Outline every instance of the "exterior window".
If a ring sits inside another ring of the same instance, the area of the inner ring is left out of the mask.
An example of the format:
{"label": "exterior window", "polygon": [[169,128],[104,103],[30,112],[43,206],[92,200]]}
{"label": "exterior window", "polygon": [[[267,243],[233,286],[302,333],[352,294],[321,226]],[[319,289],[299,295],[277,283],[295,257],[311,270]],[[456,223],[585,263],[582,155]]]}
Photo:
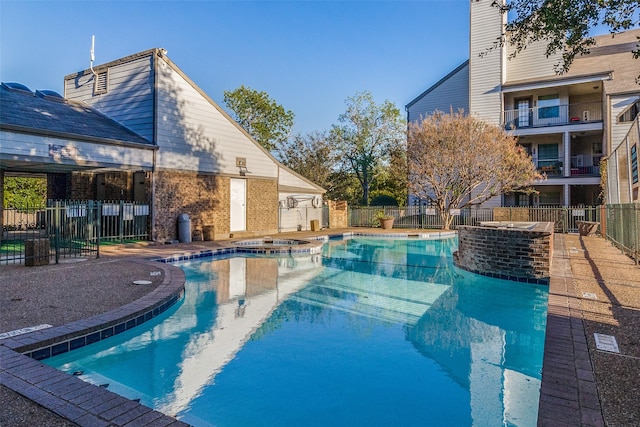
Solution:
{"label": "exterior window", "polygon": [[562,164],[559,158],[559,144],[545,144],[543,145],[538,145],[538,169],[548,175],[562,175]]}
{"label": "exterior window", "polygon": [[548,192],[541,192],[539,196],[540,204],[541,205],[560,205],[561,203],[561,193],[558,191],[550,191]]}
{"label": "exterior window", "polygon": [[108,92],[108,70],[103,72],[99,73],[94,76],[94,95],[103,94]]}
{"label": "exterior window", "polygon": [[640,100],[638,101],[637,101],[633,104],[624,112],[618,116],[618,122],[621,123],[626,122],[630,122],[634,121],[640,111]]}
{"label": "exterior window", "polygon": [[541,160],[558,160],[558,144],[546,144],[542,145],[538,145],[538,158]]}
{"label": "exterior window", "polygon": [[517,201],[516,205],[519,206],[529,206],[530,204],[529,199],[530,201],[529,195],[527,194],[521,193],[517,193]]}
{"label": "exterior window", "polygon": [[556,95],[547,95],[538,97],[538,119],[559,118],[559,110],[560,102],[559,95],[555,94]]}

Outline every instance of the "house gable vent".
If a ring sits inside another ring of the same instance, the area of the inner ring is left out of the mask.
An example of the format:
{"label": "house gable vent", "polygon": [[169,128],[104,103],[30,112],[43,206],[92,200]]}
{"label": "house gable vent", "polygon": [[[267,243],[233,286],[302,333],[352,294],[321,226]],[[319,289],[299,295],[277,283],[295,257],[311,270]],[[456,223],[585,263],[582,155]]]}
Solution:
{"label": "house gable vent", "polygon": [[95,75],[94,86],[94,95],[104,94],[108,92],[108,70],[103,72],[98,73]]}

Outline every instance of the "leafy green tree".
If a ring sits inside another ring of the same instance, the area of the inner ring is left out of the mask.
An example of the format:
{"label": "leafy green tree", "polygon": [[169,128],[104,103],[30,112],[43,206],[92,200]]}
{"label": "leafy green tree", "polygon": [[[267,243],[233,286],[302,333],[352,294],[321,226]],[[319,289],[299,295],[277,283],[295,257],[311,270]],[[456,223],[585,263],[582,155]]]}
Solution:
{"label": "leafy green tree", "polygon": [[233,91],[224,91],[224,102],[231,111],[234,119],[259,143],[268,150],[273,150],[279,144],[287,140],[294,122],[294,112],[286,110],[265,92],[252,89],[242,85]]}
{"label": "leafy green tree", "polygon": [[[607,27],[612,34],[640,26],[640,0],[510,0],[505,4],[500,0],[493,3],[503,13],[509,13],[510,18],[503,36],[495,45],[510,44],[515,47],[515,55],[532,43],[538,41],[546,41],[547,47],[546,54],[549,56],[562,51],[562,59],[556,66],[556,71],[562,73],[568,70],[575,57],[589,52],[589,48],[596,42],[589,35],[590,30],[600,25]],[[637,60],[640,56],[640,44],[632,52]]]}
{"label": "leafy green tree", "polygon": [[336,169],[337,161],[336,154],[325,132],[318,131],[304,135],[299,134],[279,144],[276,149],[276,155],[282,162],[285,165],[311,181],[331,192],[334,186],[332,178]]}
{"label": "leafy green tree", "polygon": [[348,171],[341,168],[333,173],[332,173],[331,178],[332,186],[325,196],[326,198],[334,200],[342,200],[347,202],[351,206],[359,205],[363,197],[361,185],[354,173]]}
{"label": "leafy green tree", "polygon": [[21,177],[5,176],[4,181],[4,201],[3,199],[4,208],[35,208],[44,207],[46,203],[47,191],[47,182],[45,178]]}
{"label": "leafy green tree", "polygon": [[368,205],[370,197],[370,187],[378,167],[388,161],[390,149],[404,143],[406,135],[406,122],[395,105],[387,100],[380,104],[376,104],[370,92],[364,91],[346,99],[347,110],[338,117],[339,124],[333,126],[330,135],[343,168],[355,175],[362,189],[362,204]]}
{"label": "leafy green tree", "polygon": [[504,193],[515,191],[534,191],[530,186],[536,179],[542,178],[537,172],[531,158],[522,147],[517,144],[516,138],[510,135],[501,127],[483,122],[462,112],[447,114],[437,111],[418,123],[411,123],[409,127],[407,152],[409,173],[409,189],[414,196],[428,200],[437,208],[446,230],[450,228],[452,218],[450,210],[480,205],[487,200]]}

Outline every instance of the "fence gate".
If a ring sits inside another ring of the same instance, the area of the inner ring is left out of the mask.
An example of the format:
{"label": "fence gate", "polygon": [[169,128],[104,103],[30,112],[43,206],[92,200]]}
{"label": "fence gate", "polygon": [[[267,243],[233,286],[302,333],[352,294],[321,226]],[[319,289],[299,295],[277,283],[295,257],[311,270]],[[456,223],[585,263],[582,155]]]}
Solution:
{"label": "fence gate", "polygon": [[24,207],[3,209],[2,233],[0,235],[0,264],[15,264],[36,265],[49,264],[53,259],[57,264],[61,259],[68,258],[99,256],[100,246],[112,242],[121,243],[132,240],[148,240],[148,227],[149,205],[120,201],[113,202],[91,201],[57,201],[49,200],[46,207]]}

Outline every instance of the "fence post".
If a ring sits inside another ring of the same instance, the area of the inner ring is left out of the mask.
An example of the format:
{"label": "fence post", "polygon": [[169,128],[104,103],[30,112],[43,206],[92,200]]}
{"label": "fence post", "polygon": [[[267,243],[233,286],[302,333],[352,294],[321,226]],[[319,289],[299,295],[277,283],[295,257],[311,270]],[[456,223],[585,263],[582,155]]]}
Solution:
{"label": "fence post", "polygon": [[60,201],[55,201],[53,205],[54,213],[53,212],[54,224],[53,230],[54,232],[54,237],[55,259],[55,263],[58,265],[60,257],[60,224],[61,220],[60,215],[61,215],[60,210]]}
{"label": "fence post", "polygon": [[637,228],[640,227],[640,214],[639,216],[640,211],[637,204],[633,203],[633,216],[635,219],[634,225],[633,227],[636,238],[636,245],[633,257],[637,266],[640,261],[640,230]]}
{"label": "fence post", "polygon": [[120,242],[122,244],[124,240],[123,234],[124,232],[124,200],[120,200],[119,203],[119,219],[118,224],[119,230],[118,230]]}
{"label": "fence post", "polygon": [[101,204],[100,200],[95,202],[94,219],[95,221],[93,225],[94,230],[94,234],[96,241],[96,258],[100,258],[100,251],[101,229]]}

